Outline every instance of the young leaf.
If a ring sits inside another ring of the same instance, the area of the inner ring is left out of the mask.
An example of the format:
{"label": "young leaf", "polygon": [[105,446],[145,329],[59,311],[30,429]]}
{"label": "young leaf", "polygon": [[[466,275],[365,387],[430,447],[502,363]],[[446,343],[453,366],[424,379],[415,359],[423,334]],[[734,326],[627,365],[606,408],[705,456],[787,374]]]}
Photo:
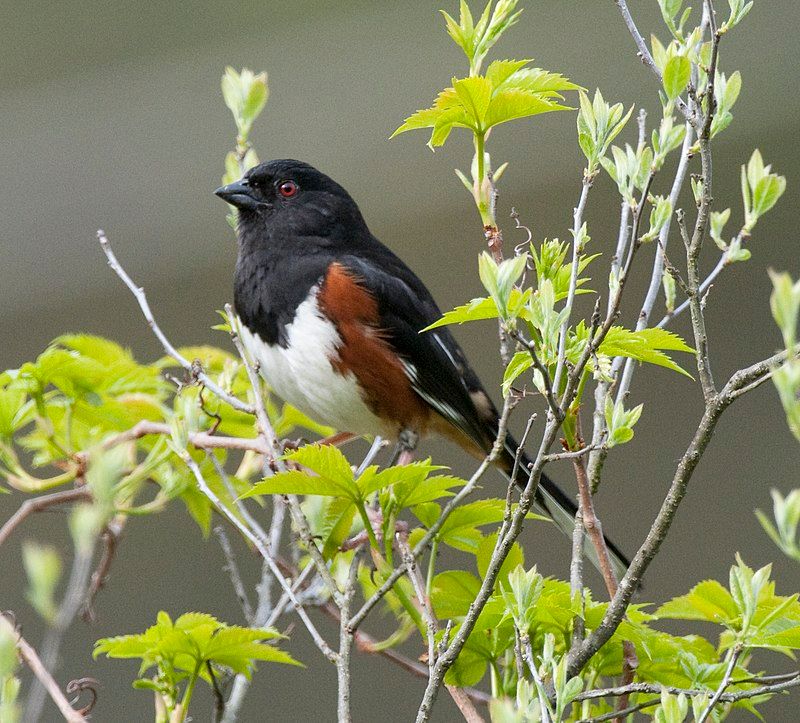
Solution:
{"label": "young leaf", "polygon": [[26,597],[36,611],[47,621],[52,621],[56,615],[57,607],[54,596],[61,574],[61,557],[55,548],[34,543],[26,542],[23,546],[23,564],[28,578],[29,586]]}
{"label": "young leaf", "polygon": [[431,107],[418,111],[407,118],[403,124],[395,130],[391,137],[416,129],[431,128],[431,135],[428,145],[433,149],[444,144],[453,128],[468,128],[477,136],[484,136],[493,127],[512,120],[549,112],[569,109],[556,101],[561,99],[560,92],[578,87],[558,74],[547,72],[537,68],[523,68],[519,61],[502,61],[505,65],[492,65],[485,76],[475,74],[463,79],[453,78],[452,85],[439,94]]}
{"label": "young leaf", "polygon": [[504,398],[510,394],[511,388],[517,378],[528,370],[533,366],[533,362],[531,354],[527,351],[517,351],[514,355],[506,368],[503,379],[502,386],[502,393]]}
{"label": "young leaf", "polygon": [[623,356],[665,367],[691,378],[690,374],[677,365],[663,350],[693,353],[692,349],[677,335],[659,328],[650,328],[638,331],[632,331],[616,326],[611,328],[598,351],[610,357]]}
{"label": "young leaf", "polygon": [[773,541],[786,555],[800,562],[800,546],[798,542],[798,529],[800,525],[800,489],[793,490],[784,498],[778,490],[772,489],[771,493],[773,501],[773,513],[775,524],[771,522],[761,510],[756,510],[756,514],[762,526]]}
{"label": "young leaf", "polygon": [[666,63],[663,73],[663,86],[669,100],[675,100],[683,91],[689,83],[691,74],[691,64],[688,58],[682,55],[673,55]]}

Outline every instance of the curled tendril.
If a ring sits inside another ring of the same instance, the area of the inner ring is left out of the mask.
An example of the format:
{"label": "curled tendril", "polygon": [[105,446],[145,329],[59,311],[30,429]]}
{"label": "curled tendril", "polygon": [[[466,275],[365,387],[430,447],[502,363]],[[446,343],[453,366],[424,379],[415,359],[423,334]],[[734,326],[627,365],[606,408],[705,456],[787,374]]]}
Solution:
{"label": "curled tendril", "polygon": [[96,704],[98,697],[97,687],[99,687],[99,681],[91,677],[85,677],[70,681],[66,686],[65,690],[68,695],[75,695],[70,702],[71,706],[75,707],[79,700],[83,691],[88,691],[91,696],[91,700],[85,705],[79,709],[76,709],[78,713],[84,716],[88,715],[92,710]]}

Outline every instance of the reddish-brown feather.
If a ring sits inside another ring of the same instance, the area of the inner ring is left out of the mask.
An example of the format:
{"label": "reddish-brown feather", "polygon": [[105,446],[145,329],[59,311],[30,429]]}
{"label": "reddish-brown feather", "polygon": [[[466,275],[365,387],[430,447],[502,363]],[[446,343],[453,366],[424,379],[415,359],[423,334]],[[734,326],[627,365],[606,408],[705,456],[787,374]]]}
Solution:
{"label": "reddish-brown feather", "polygon": [[335,324],[342,339],[337,358],[330,361],[340,374],[352,373],[358,381],[367,404],[395,433],[408,429],[425,434],[432,411],[413,389],[400,360],[380,330],[378,305],[371,293],[359,283],[356,276],[336,262],[329,268],[318,297],[321,311]]}

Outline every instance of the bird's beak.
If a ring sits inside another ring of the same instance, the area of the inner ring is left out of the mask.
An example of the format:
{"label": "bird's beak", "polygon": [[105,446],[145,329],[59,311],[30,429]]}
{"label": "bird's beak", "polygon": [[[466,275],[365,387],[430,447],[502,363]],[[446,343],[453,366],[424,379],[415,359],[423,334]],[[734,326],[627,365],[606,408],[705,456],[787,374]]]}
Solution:
{"label": "bird's beak", "polygon": [[247,179],[241,179],[235,182],[219,188],[213,193],[238,209],[254,210],[265,204],[256,199],[253,194],[253,190],[249,185]]}

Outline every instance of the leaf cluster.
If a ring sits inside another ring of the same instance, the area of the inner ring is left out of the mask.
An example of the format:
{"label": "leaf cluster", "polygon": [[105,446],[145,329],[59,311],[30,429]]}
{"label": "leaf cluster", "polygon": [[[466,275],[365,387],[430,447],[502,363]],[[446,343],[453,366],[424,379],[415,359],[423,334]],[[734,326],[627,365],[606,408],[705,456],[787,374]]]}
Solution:
{"label": "leaf cluster", "polygon": [[95,643],[94,658],[102,654],[110,658],[126,658],[141,659],[139,676],[133,687],[155,691],[170,717],[178,708],[178,717],[167,719],[181,721],[185,719],[194,686],[198,678],[213,687],[216,683],[215,678],[223,675],[240,674],[250,678],[257,661],[295,665],[302,665],[273,643],[282,636],[272,628],[248,628],[228,625],[205,613],[185,613],[173,621],[166,612],[160,611],[155,624],[142,633],[100,639]]}

